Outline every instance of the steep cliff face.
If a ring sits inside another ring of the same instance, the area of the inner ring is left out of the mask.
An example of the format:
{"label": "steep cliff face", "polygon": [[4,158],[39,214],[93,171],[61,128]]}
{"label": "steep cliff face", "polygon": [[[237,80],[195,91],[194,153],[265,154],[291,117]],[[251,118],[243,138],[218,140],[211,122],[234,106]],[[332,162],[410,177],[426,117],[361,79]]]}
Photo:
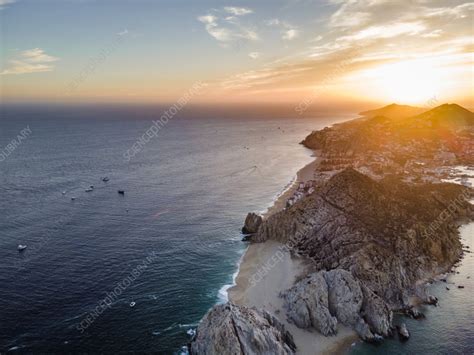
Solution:
{"label": "steep cliff face", "polygon": [[194,355],[217,355],[226,354],[233,355],[250,354],[287,355],[294,354],[296,348],[292,336],[276,318],[264,310],[258,310],[243,306],[239,306],[228,303],[215,306],[208,312],[201,322],[197,330],[196,335],[189,346],[190,353]]}
{"label": "steep cliff face", "polygon": [[271,216],[263,222],[252,240],[258,242],[274,239],[287,244],[294,251],[311,259],[316,270],[344,269],[349,271],[366,289],[382,299],[392,309],[407,307],[407,297],[415,291],[415,283],[434,272],[439,272],[450,266],[460,257],[462,250],[454,221],[461,217],[473,215],[472,205],[467,202],[468,189],[450,184],[407,185],[396,179],[387,179],[377,182],[352,169],[347,169],[333,177],[318,191],[285,210]]}

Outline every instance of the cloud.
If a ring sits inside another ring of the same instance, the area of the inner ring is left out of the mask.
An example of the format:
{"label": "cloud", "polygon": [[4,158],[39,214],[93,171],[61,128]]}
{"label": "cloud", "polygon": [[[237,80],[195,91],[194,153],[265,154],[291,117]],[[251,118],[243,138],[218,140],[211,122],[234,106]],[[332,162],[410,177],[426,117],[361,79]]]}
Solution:
{"label": "cloud", "polygon": [[[256,31],[250,26],[243,24],[239,18],[240,17],[254,12],[250,9],[237,7],[224,7],[223,10],[214,9],[210,10],[208,14],[198,17],[197,20],[204,24],[205,28],[209,35],[225,46],[227,43],[235,41],[257,41],[259,37]],[[228,16],[229,13],[233,16]]]}
{"label": "cloud", "polygon": [[117,35],[122,36],[127,35],[129,33],[128,29],[125,28],[124,30],[117,33]]}
{"label": "cloud", "polygon": [[[425,0],[401,0],[397,1],[385,0],[330,0],[330,6],[334,7],[332,15],[311,34],[314,39],[307,42],[307,47],[302,48],[284,60],[268,63],[259,69],[234,75],[222,82],[224,89],[241,91],[242,95],[252,93],[270,93],[277,89],[293,93],[298,90],[335,87],[346,88],[345,80],[349,80],[356,73],[372,68],[415,59],[425,58],[434,63],[438,63],[442,57],[442,68],[457,68],[463,74],[468,66],[472,67],[472,55],[474,48],[472,41],[472,23],[474,4],[457,0],[433,3]],[[263,22],[266,26],[278,28],[283,39],[290,40],[298,36],[298,29],[277,17]]]}
{"label": "cloud", "polygon": [[344,40],[355,41],[368,39],[389,38],[396,37],[402,35],[416,35],[423,31],[427,28],[420,22],[409,22],[403,23],[395,23],[384,25],[371,26],[359,31],[352,35],[340,37],[339,40]]}
{"label": "cloud", "polygon": [[331,27],[352,27],[362,25],[368,21],[370,17],[370,13],[363,11],[353,11],[352,6],[353,2],[349,1],[341,6],[330,18],[329,25]]}
{"label": "cloud", "polygon": [[0,0],[0,10],[2,10],[6,7],[4,6],[7,5],[12,4],[16,2],[16,0]]}
{"label": "cloud", "polygon": [[236,7],[224,7],[224,11],[230,14],[237,16],[241,16],[253,13],[253,10],[249,9],[250,8]]}
{"label": "cloud", "polygon": [[258,59],[260,57],[260,53],[258,52],[252,52],[248,54],[249,57],[253,59]]}
{"label": "cloud", "polygon": [[444,32],[443,30],[439,29],[435,30],[434,30],[431,32],[423,34],[422,37],[427,38],[436,38],[441,36]]}
{"label": "cloud", "polygon": [[5,4],[6,5],[9,5],[14,3],[17,1],[15,0],[0,0],[0,11],[6,8]]}
{"label": "cloud", "polygon": [[427,10],[426,16],[431,17],[445,17],[443,18],[450,17],[455,19],[458,18],[465,18],[472,15],[473,10],[474,12],[474,3],[472,2],[470,3],[466,3],[453,7],[447,7],[435,8]]}
{"label": "cloud", "polygon": [[300,31],[294,26],[285,21],[283,21],[277,18],[272,19],[268,20],[264,23],[268,26],[273,27],[278,27],[280,30],[280,32],[282,40],[288,41],[292,40],[296,38],[300,35]]}
{"label": "cloud", "polygon": [[8,67],[1,72],[0,71],[0,75],[17,74],[24,74],[40,72],[48,72],[54,70],[54,65],[51,63],[58,61],[59,58],[46,54],[43,49],[37,48],[33,48],[35,49],[26,50],[19,52],[15,58],[11,59],[8,63]]}
{"label": "cloud", "polygon": [[296,29],[292,28],[290,29],[284,30],[282,35],[282,39],[285,40],[292,40],[298,37],[299,33],[300,32]]}

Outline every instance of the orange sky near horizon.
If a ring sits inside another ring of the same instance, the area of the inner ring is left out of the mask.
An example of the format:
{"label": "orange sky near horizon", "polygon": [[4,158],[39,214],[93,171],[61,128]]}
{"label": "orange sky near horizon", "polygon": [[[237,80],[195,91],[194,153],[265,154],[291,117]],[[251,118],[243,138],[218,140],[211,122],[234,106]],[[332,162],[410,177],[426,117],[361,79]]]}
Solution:
{"label": "orange sky near horizon", "polygon": [[[1,10],[3,34],[0,76],[0,93],[2,102],[34,102],[81,103],[94,102],[172,103],[187,95],[196,83],[206,83],[205,87],[191,94],[189,102],[201,104],[289,104],[296,108],[347,105],[359,106],[367,102],[383,104],[395,103],[427,106],[427,102],[456,102],[467,107],[474,107],[474,4],[461,0],[428,2],[420,0],[401,1],[375,0],[348,1],[324,0],[309,2],[276,1],[271,5],[246,3],[241,7],[204,0],[189,5],[189,13],[184,14],[165,1],[154,8],[146,2],[138,1],[132,6],[127,2],[117,2],[112,7],[106,2],[60,4],[57,9],[64,19],[50,24],[51,30],[15,32],[17,24],[35,17],[37,27],[49,20],[47,9],[37,13],[37,3],[25,0],[11,0]],[[90,31],[91,36],[75,41],[65,33],[78,31],[80,24],[67,20],[80,8],[84,22],[92,21],[94,10],[109,11],[111,18],[121,16],[121,22],[99,21],[79,31]],[[127,23],[128,15],[132,10],[141,16],[141,24],[147,23],[146,16],[156,10],[156,15],[167,12],[161,20],[147,26],[120,26]],[[101,41],[92,37],[100,33]],[[170,27],[171,38],[165,34]]]}

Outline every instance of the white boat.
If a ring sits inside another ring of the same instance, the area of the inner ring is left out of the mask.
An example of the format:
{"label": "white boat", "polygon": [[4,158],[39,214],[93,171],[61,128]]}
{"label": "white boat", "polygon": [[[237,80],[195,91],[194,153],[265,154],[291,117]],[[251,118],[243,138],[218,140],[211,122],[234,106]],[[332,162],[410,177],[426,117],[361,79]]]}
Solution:
{"label": "white boat", "polygon": [[136,303],[132,301],[130,304],[130,307],[134,307],[136,304]]}
{"label": "white boat", "polygon": [[89,188],[84,191],[86,192],[92,192],[93,190],[93,188]]}
{"label": "white boat", "polygon": [[27,247],[27,245],[23,245],[22,244],[18,245],[18,250],[19,252],[24,251]]}

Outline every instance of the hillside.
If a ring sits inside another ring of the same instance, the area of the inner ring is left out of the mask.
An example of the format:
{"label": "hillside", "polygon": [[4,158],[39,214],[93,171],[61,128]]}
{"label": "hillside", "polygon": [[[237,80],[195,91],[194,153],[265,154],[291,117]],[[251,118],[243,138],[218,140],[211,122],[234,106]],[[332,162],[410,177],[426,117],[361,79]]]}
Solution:
{"label": "hillside", "polygon": [[346,162],[352,166],[356,165],[365,167],[370,170],[375,167],[379,170],[383,168],[393,168],[400,171],[408,163],[422,162],[427,165],[441,166],[447,162],[451,164],[474,164],[474,113],[456,104],[444,104],[418,115],[402,118],[389,118],[385,116],[379,116],[358,119],[313,132],[303,140],[302,144],[309,148],[321,151],[321,156],[325,158],[325,163],[332,171],[336,160],[338,164]]}
{"label": "hillside", "polygon": [[395,103],[388,105],[378,109],[370,110],[358,113],[358,114],[367,118],[370,118],[378,116],[383,116],[392,119],[399,119],[414,116],[422,113],[427,111],[427,109],[423,108],[410,106],[406,105],[399,105]]}

